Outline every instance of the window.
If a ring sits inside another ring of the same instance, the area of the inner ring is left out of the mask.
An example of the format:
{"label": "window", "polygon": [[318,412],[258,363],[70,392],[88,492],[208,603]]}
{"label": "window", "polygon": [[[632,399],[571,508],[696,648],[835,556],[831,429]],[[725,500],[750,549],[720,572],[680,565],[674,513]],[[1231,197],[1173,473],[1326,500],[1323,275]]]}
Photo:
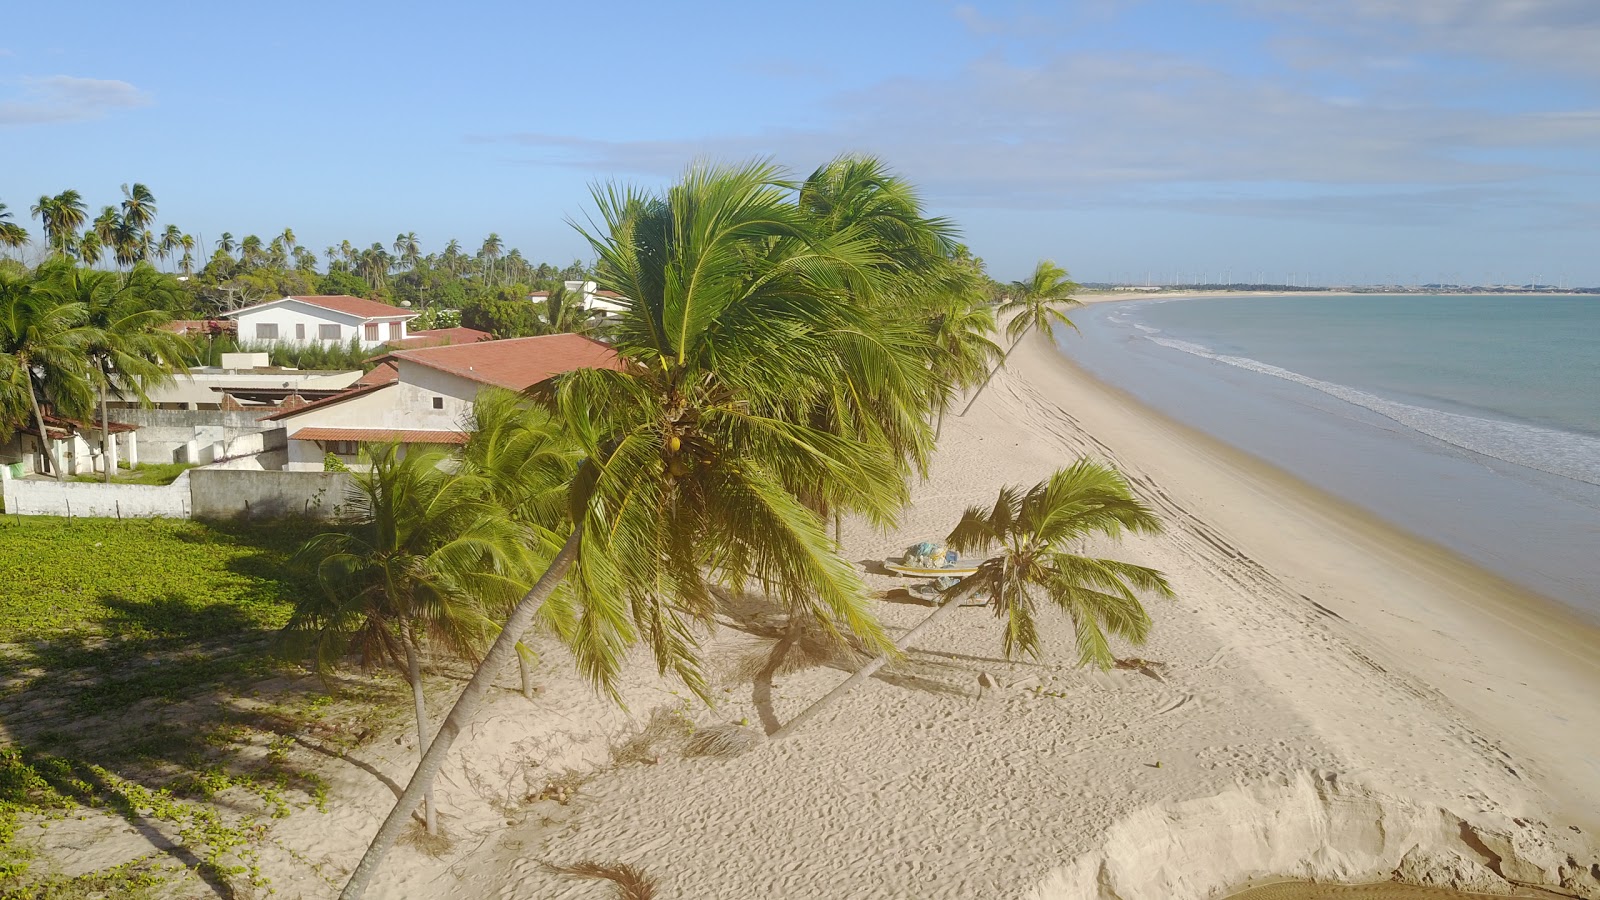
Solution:
{"label": "window", "polygon": [[366,323],[364,327],[364,335],[366,341],[375,342],[379,339],[379,323]]}
{"label": "window", "polygon": [[433,408],[437,410],[442,410],[444,407],[444,398],[440,396],[434,396],[432,402]]}
{"label": "window", "polygon": [[320,340],[330,340],[337,341],[341,339],[341,329],[339,325],[335,324],[320,324],[318,327],[318,336]]}
{"label": "window", "polygon": [[255,336],[257,340],[275,341],[278,337],[278,327],[276,323],[257,323],[255,327]]}
{"label": "window", "polygon": [[305,338],[305,323],[297,323],[295,326],[295,339],[303,341]]}
{"label": "window", "polygon": [[339,456],[355,456],[359,455],[359,443],[354,441],[328,441],[330,442],[322,442],[327,451]]}
{"label": "window", "polygon": [[396,340],[403,339],[402,323],[396,322],[390,322],[388,325],[388,340]]}

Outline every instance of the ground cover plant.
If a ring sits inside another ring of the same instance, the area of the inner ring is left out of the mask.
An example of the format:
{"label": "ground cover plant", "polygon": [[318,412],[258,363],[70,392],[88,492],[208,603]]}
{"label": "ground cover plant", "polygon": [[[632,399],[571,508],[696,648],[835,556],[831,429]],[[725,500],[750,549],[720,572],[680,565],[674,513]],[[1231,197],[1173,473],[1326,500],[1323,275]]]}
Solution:
{"label": "ground cover plant", "polygon": [[[13,897],[242,896],[271,890],[256,861],[269,839],[265,823],[304,808],[324,808],[326,787],[299,743],[311,734],[325,751],[345,752],[380,732],[379,720],[404,700],[404,693],[382,681],[343,678],[338,695],[275,656],[273,638],[307,583],[288,560],[318,525],[294,520],[245,525],[220,525],[186,521],[6,517],[0,528],[0,900]],[[173,851],[143,855],[105,870],[67,875],[31,852],[29,836],[107,816],[161,832],[180,843]]]}

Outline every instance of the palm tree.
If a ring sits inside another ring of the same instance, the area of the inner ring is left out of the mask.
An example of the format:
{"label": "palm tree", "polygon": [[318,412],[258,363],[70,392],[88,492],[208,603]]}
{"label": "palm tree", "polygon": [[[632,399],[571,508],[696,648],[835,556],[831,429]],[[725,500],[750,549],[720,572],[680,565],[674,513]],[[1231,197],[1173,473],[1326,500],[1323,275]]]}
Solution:
{"label": "palm tree", "polygon": [[42,196],[30,210],[31,214],[40,219],[48,244],[55,253],[69,254],[73,251],[79,230],[86,222],[85,206],[78,191],[69,189],[54,197]]}
{"label": "palm tree", "polygon": [[27,230],[22,226],[12,221],[13,217],[4,203],[0,203],[0,247],[19,248],[26,246],[30,240]]}
{"label": "palm tree", "polygon": [[180,301],[178,286],[147,263],[138,263],[127,276],[63,266],[52,267],[36,285],[35,292],[57,304],[79,304],[85,311],[84,324],[91,331],[83,349],[89,363],[85,373],[98,393],[106,484],[111,482],[114,474],[110,461],[113,457],[108,412],[109,395],[133,395],[148,406],[147,388],[170,379],[173,373],[182,369],[187,348],[183,337],[161,329],[172,319],[168,310]]}
{"label": "palm tree", "polygon": [[[92,408],[93,396],[87,376],[85,350],[95,334],[85,323],[86,311],[82,303],[60,301],[34,289],[28,278],[0,270],[0,409],[11,423],[19,411],[31,411],[46,464],[59,481],[66,476],[49,452],[48,432],[40,401],[48,402],[58,415],[73,416]],[[71,259],[57,256],[40,267],[33,280],[48,282],[56,270],[76,266]]]}
{"label": "palm tree", "polygon": [[217,251],[231,257],[237,248],[234,240],[234,236],[229,232],[225,231],[216,243]]}
{"label": "palm tree", "polygon": [[175,225],[169,223],[165,228],[160,238],[157,250],[158,257],[164,262],[170,259],[181,245],[182,231]]}
{"label": "palm tree", "polygon": [[935,439],[942,431],[942,421],[954,392],[969,390],[983,383],[991,366],[1004,357],[1002,349],[989,338],[996,328],[994,313],[977,289],[952,292],[929,322],[930,342],[933,352],[929,365],[938,373],[941,384],[946,387],[939,400]]}
{"label": "palm tree", "polygon": [[[319,673],[335,668],[349,653],[357,653],[363,667],[386,665],[400,671],[412,691],[420,755],[430,744],[420,657],[427,643],[472,661],[495,630],[483,604],[519,595],[524,589],[526,534],[487,498],[488,486],[478,474],[445,472],[440,451],[402,452],[394,445],[364,449],[371,470],[357,475],[347,501],[358,517],[350,528],[317,535],[301,549],[298,561],[313,568],[321,591],[301,599],[281,634],[285,649],[300,659],[310,657]],[[431,792],[425,799],[425,823],[429,833],[437,832]]]}
{"label": "palm tree", "polygon": [[1011,287],[1011,297],[999,307],[999,316],[1013,315],[1005,328],[1011,343],[1002,356],[999,363],[984,381],[960,415],[965,416],[975,403],[995,373],[1004,367],[1009,355],[1030,330],[1038,329],[1053,338],[1055,325],[1060,324],[1075,329],[1076,325],[1055,305],[1063,302],[1070,306],[1079,305],[1071,296],[1080,286],[1069,279],[1066,271],[1049,260],[1042,260],[1037,264],[1033,274],[1027,281],[1014,282]]}
{"label": "palm tree", "polygon": [[154,220],[157,212],[155,198],[146,186],[140,183],[134,183],[131,187],[126,184],[121,185],[124,198],[122,202],[122,217],[137,229],[142,230],[148,227]]}
{"label": "palm tree", "polygon": [[598,254],[597,281],[629,298],[614,331],[614,346],[629,365],[622,371],[587,369],[562,375],[552,397],[558,420],[581,446],[585,458],[568,493],[573,529],[541,577],[515,607],[340,896],[359,898],[435,776],[447,752],[544,603],[566,576],[581,614],[570,643],[581,670],[602,687],[611,685],[624,650],[639,637],[648,642],[662,672],[671,670],[698,692],[706,689],[695,658],[693,626],[710,618],[714,583],[740,590],[753,578],[767,594],[829,633],[852,633],[866,648],[886,650],[891,644],[872,615],[860,576],[833,549],[822,520],[795,497],[790,484],[813,485],[880,520],[888,521],[906,495],[898,464],[885,449],[780,417],[835,375],[821,362],[835,355],[835,329],[849,321],[850,301],[845,285],[875,258],[858,242],[818,233],[770,164],[754,163],[736,167],[697,166],[661,197],[611,186],[594,191],[605,232],[586,235]]}
{"label": "palm tree", "polygon": [[197,242],[193,236],[186,233],[180,236],[178,245],[182,250],[182,257],[179,264],[179,269],[186,277],[192,274],[194,261],[193,252]]}
{"label": "palm tree", "polygon": [[[486,388],[475,397],[468,440],[461,452],[462,470],[478,474],[486,480],[493,500],[515,521],[539,537],[543,557],[552,556],[561,545],[563,532],[569,527],[568,490],[579,462],[579,451],[566,432],[555,425],[549,412],[524,396],[498,388]],[[552,599],[539,609],[548,623],[571,640],[573,612],[569,605]],[[530,652],[520,641],[516,647],[524,697],[534,699]],[[561,592],[556,597],[564,600],[571,592]],[[505,615],[509,608],[495,611]]]}
{"label": "palm tree", "polygon": [[479,258],[486,264],[486,282],[493,283],[494,263],[499,257],[503,249],[503,242],[497,233],[491,233],[485,240],[479,252]]}
{"label": "palm tree", "polygon": [[461,244],[457,239],[451,239],[444,249],[442,258],[445,269],[452,275],[459,275],[463,258]]}
{"label": "palm tree", "polygon": [[241,241],[239,247],[241,265],[247,268],[257,267],[261,264],[264,254],[264,246],[261,238],[252,234],[244,237]]}
{"label": "palm tree", "polygon": [[584,331],[590,320],[590,313],[582,306],[582,293],[577,291],[568,291],[564,284],[560,284],[549,292],[543,301],[534,303],[534,334],[579,333]]}
{"label": "palm tree", "polygon": [[397,235],[393,248],[396,255],[403,264],[409,269],[414,270],[421,256],[420,246],[415,231]]}
{"label": "palm tree", "polygon": [[86,266],[92,267],[98,265],[103,258],[105,249],[98,231],[92,228],[84,231],[78,242],[76,253],[77,258]]}
{"label": "palm tree", "polygon": [[292,228],[286,227],[279,236],[283,242],[288,252],[292,255],[295,250],[299,247],[295,234]]}
{"label": "palm tree", "polygon": [[[1116,470],[1085,458],[1023,492],[1015,486],[1002,488],[993,508],[969,507],[946,542],[958,552],[982,552],[998,547],[1000,552],[979,565],[978,571],[947,591],[941,606],[897,641],[896,648],[907,649],[972,596],[987,596],[992,613],[1002,624],[1002,647],[1008,658],[1041,656],[1035,616],[1041,600],[1065,614],[1073,625],[1079,664],[1108,668],[1115,662],[1107,634],[1141,646],[1152,624],[1137,591],[1169,599],[1174,594],[1162,572],[1123,561],[1077,555],[1070,549],[1094,536],[1119,537],[1125,532],[1156,534],[1163,529],[1158,518],[1134,496],[1126,480]],[[775,741],[792,735],[805,721],[861,683],[889,661],[889,654],[882,654],[772,734]]]}

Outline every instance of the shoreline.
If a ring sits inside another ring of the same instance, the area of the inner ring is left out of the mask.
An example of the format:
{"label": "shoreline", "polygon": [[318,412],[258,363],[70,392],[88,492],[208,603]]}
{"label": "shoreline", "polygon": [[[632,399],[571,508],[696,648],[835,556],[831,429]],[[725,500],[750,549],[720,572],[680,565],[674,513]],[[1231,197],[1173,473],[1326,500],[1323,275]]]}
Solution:
{"label": "shoreline", "polygon": [[[1560,811],[1586,830],[1600,830],[1600,756],[1590,749],[1600,742],[1600,705],[1592,701],[1600,687],[1600,625],[1569,605],[1512,582],[1449,549],[1423,538],[1219,439],[1170,418],[1117,387],[1100,381],[1052,346],[1045,346],[1065,385],[1096,401],[1078,415],[1083,428],[1128,456],[1158,484],[1199,504],[1198,514],[1311,603],[1332,611],[1367,643],[1384,649],[1403,667],[1482,722],[1543,770],[1544,786]],[[1366,600],[1387,596],[1393,603],[1379,608]]]}

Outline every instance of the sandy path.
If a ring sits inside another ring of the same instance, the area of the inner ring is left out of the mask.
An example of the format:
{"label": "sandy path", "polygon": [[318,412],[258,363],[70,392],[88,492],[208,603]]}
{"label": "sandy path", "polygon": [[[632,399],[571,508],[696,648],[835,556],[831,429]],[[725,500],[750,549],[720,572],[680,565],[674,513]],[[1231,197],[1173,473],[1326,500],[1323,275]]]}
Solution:
{"label": "sandy path", "polygon": [[[675,759],[613,771],[592,782],[566,808],[548,804],[444,871],[402,863],[384,896],[612,897],[611,885],[550,874],[541,863],[634,864],[656,881],[659,897],[1064,897],[1036,892],[1074,860],[1103,846],[1108,828],[1156,804],[1226,796],[1243,785],[1344,778],[1404,797],[1475,811],[1552,818],[1553,796],[1591,798],[1600,780],[1578,765],[1594,744],[1593,702],[1562,721],[1552,714],[1600,681],[1576,646],[1546,644],[1549,666],[1528,666],[1526,643],[1561,631],[1543,610],[1500,595],[1466,598],[1481,575],[1444,557],[1411,558],[1414,547],[1255,463],[1149,417],[1065,365],[1042,340],[1032,338],[969,417],[950,420],[931,476],[891,536],[847,526],[849,557],[866,563],[948,530],[966,504],[990,501],[1001,483],[1029,483],[1084,452],[1110,459],[1127,473],[1170,522],[1167,537],[1130,542],[1114,553],[1167,571],[1182,599],[1154,606],[1155,634],[1147,647],[1120,651],[1165,663],[1160,679],[1130,671],[1095,673],[1072,670],[1069,634],[1050,620],[1044,665],[999,660],[999,635],[984,609],[965,610],[911,653],[906,663],[865,685],[790,741],[732,760]],[[768,709],[758,708],[750,681],[729,681],[723,707],[694,714],[703,723],[788,718],[844,676],[822,667],[777,679]],[[767,646],[739,633],[718,635],[711,653],[728,663]],[[907,629],[927,613],[926,607],[885,601],[880,612],[891,629]],[[1505,694],[1498,707],[1459,700],[1480,684]],[[1520,630],[1498,629],[1488,611],[1519,616]],[[907,581],[869,574],[875,588],[904,587]],[[978,696],[980,673],[1002,686]],[[1515,747],[1507,742],[1507,724],[1523,730]]]}

